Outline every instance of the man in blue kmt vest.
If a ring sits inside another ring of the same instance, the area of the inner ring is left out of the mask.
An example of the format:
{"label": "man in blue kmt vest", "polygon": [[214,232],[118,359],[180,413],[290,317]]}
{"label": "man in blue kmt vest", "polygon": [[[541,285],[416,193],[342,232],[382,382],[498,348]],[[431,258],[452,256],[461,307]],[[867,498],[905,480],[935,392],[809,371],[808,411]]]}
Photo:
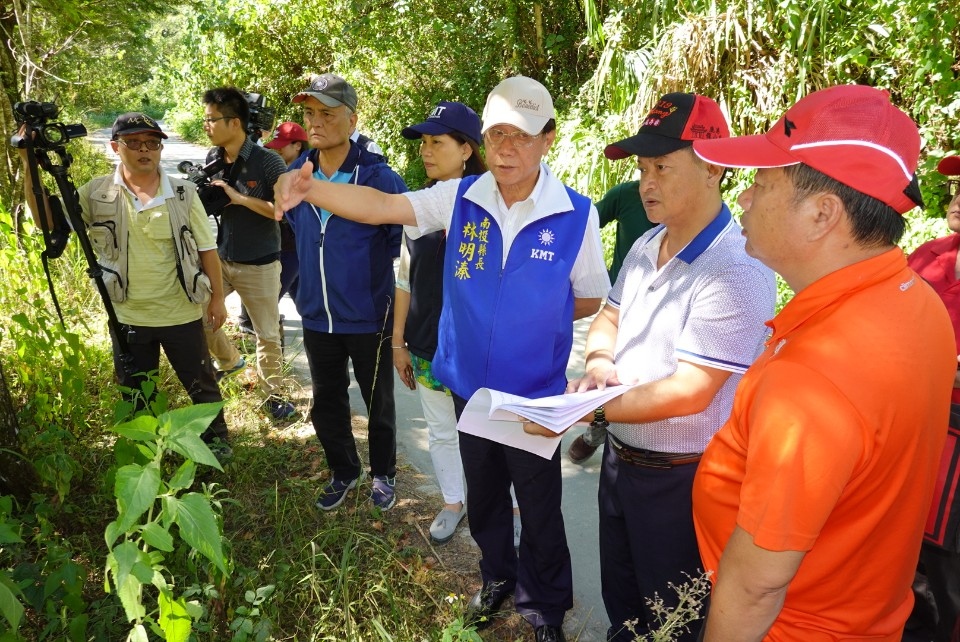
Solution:
{"label": "man in blue kmt vest", "polygon": [[[598,214],[588,199],[563,186],[542,161],[557,136],[552,99],[543,84],[518,75],[503,81],[489,94],[482,120],[489,172],[479,176],[442,182],[430,188],[393,196],[370,189],[312,180],[310,167],[284,176],[278,186],[277,215],[304,200],[363,223],[395,222],[417,227],[421,234],[443,229],[448,236],[444,273],[444,297],[438,348],[433,364],[436,377],[453,392],[458,415],[477,388],[488,387],[532,398],[562,393],[566,384],[565,371],[572,344],[572,321],[595,313],[609,286],[599,238]],[[562,617],[572,605],[572,572],[561,510],[560,450],[550,459],[461,432],[460,444],[468,490],[470,531],[481,549],[483,586],[471,600],[468,619],[482,629],[510,594],[515,594],[515,607],[535,629],[537,642],[563,641]],[[523,522],[518,560],[514,547],[510,483],[514,484]]]}

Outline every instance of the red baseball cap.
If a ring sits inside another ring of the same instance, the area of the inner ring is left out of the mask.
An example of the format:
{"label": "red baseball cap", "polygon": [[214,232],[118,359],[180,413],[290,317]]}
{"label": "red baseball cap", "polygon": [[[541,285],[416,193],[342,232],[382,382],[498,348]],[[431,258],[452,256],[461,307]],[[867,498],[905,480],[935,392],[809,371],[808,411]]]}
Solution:
{"label": "red baseball cap", "polygon": [[305,131],[298,123],[288,121],[280,124],[274,132],[272,140],[264,145],[265,147],[276,150],[283,148],[293,142],[299,141],[306,142],[308,139]]}
{"label": "red baseball cap", "polygon": [[613,161],[635,155],[646,158],[663,156],[691,145],[694,140],[721,138],[729,138],[730,132],[726,121],[717,103],[708,97],[690,93],[671,93],[663,96],[649,112],[636,135],[608,145],[604,151],[605,156]]}
{"label": "red baseball cap", "polygon": [[789,109],[766,134],[738,137],[725,140],[699,140],[694,143],[694,153],[707,162],[727,167],[774,168],[802,163],[856,190],[880,200],[902,214],[922,204],[915,176],[921,143],[917,126],[910,117],[891,103],[888,92],[863,85],[845,85],[823,89],[807,95]]}
{"label": "red baseball cap", "polygon": [[944,157],[938,164],[937,169],[938,172],[944,175],[960,175],[960,156],[955,156]]}

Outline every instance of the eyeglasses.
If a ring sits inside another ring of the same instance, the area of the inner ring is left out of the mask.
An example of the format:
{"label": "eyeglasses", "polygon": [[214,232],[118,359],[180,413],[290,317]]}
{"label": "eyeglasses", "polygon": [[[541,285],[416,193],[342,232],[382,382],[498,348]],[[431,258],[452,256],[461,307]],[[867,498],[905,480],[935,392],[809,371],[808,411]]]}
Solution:
{"label": "eyeglasses", "polygon": [[139,140],[118,139],[117,142],[122,144],[129,149],[133,151],[141,151],[145,148],[149,151],[155,151],[161,149],[162,143],[159,139]]}
{"label": "eyeglasses", "polygon": [[499,146],[509,139],[516,148],[529,148],[534,144],[535,140],[541,137],[542,133],[533,135],[520,131],[508,133],[498,129],[490,129],[484,135],[488,145]]}
{"label": "eyeglasses", "polygon": [[205,124],[212,124],[217,121],[227,119],[238,118],[233,116],[222,116],[214,118],[206,117],[201,120]]}

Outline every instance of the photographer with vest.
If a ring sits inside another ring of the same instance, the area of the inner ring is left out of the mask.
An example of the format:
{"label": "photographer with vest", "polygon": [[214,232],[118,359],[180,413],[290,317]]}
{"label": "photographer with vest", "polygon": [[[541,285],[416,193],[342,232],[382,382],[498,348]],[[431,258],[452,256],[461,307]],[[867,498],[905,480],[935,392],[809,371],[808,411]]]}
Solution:
{"label": "photographer with vest", "polygon": [[[116,373],[120,385],[134,390],[129,399],[141,407],[145,400],[137,394],[148,373],[158,370],[161,347],[194,404],[222,401],[209,356],[201,318],[206,304],[206,322],[218,329],[226,318],[220,265],[213,236],[194,183],[165,175],[160,166],[162,140],[168,137],[151,117],[135,112],[120,115],[113,124],[110,146],[121,159],[114,174],[94,178],[77,190],[88,237],[103,269],[103,279],[126,340],[132,367],[125,367],[117,337],[111,332]],[[221,410],[202,437],[221,460],[229,455],[227,427]],[[30,172],[25,172],[25,195],[36,219],[37,210]],[[26,164],[26,149],[20,152]]]}
{"label": "photographer with vest", "polygon": [[[273,215],[273,186],[287,167],[279,155],[256,144],[247,134],[250,109],[247,99],[234,87],[210,89],[204,95],[204,129],[214,147],[207,153],[207,164],[218,158],[223,159],[223,169],[212,176],[211,185],[222,188],[230,201],[219,213],[218,253],[222,262],[224,295],[236,291],[247,310],[257,339],[257,369],[259,390],[263,394],[267,411],[276,420],[290,419],[295,413],[295,407],[281,395],[281,376],[282,358],[278,301],[280,288],[280,229]],[[207,335],[211,353],[220,367],[220,378],[246,368],[246,362],[223,330],[210,328]]]}

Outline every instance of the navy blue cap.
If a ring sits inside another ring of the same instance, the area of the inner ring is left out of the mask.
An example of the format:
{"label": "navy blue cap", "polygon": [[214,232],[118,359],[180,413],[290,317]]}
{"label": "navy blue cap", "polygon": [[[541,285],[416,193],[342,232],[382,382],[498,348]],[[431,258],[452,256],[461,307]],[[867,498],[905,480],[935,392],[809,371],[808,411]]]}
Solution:
{"label": "navy blue cap", "polygon": [[154,134],[163,139],[169,138],[163,131],[158,123],[150,117],[140,112],[130,112],[119,115],[112,126],[111,136],[111,140],[117,140],[120,136],[141,133],[149,133]]}
{"label": "navy blue cap", "polygon": [[424,122],[404,128],[401,133],[403,137],[413,140],[418,139],[425,135],[437,136],[455,132],[481,145],[481,121],[475,111],[465,104],[457,102],[440,101]]}

